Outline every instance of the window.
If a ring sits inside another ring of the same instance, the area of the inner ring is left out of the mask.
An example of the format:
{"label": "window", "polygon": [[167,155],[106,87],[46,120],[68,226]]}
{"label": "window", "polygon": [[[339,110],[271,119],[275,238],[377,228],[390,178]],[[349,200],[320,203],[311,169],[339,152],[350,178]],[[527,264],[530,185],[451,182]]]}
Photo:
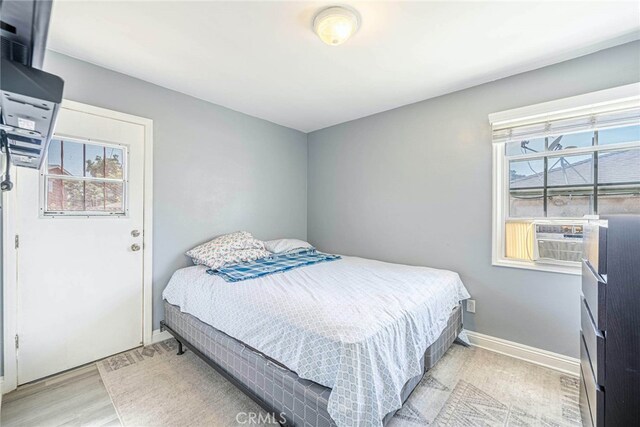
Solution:
{"label": "window", "polygon": [[[602,99],[606,92],[619,97],[621,88],[600,92],[492,115],[494,158],[494,221],[493,264],[572,273],[579,273],[582,244],[582,228],[586,216],[618,214],[640,214],[640,95],[640,85],[630,85],[630,96],[593,104],[592,99]],[[554,106],[565,107],[554,112]],[[528,112],[538,113],[529,117]]]}
{"label": "window", "polygon": [[85,216],[102,215],[125,215],[126,187],[125,173],[126,169],[126,150],[122,146],[63,139],[53,139],[49,145],[46,164],[43,173],[43,205],[41,209],[44,215],[81,215]]}

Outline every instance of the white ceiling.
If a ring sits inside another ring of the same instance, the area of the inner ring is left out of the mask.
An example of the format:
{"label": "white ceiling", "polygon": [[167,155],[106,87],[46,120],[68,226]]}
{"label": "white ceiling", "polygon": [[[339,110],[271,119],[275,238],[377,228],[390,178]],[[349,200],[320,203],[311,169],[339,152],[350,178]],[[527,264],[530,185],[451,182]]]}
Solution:
{"label": "white ceiling", "polygon": [[306,132],[311,131],[589,53],[597,50],[640,38],[640,2],[350,2],[362,15],[361,30],[343,46],[334,47],[323,44],[310,29],[314,12],[333,2],[215,2],[71,1],[55,0],[48,47],[53,50],[245,113]]}

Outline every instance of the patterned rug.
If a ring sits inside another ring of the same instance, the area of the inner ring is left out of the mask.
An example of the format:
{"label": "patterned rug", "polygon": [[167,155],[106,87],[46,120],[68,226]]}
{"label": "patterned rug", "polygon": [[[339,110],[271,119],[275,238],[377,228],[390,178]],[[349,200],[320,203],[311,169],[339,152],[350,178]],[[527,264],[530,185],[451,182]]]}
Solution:
{"label": "patterned rug", "polygon": [[[581,426],[578,402],[578,378],[482,349],[453,345],[433,369],[425,375],[408,400],[389,423],[388,427],[412,427],[432,425],[445,427],[506,426],[531,426],[576,427]],[[190,351],[181,356],[176,356],[177,344],[174,339],[110,357],[98,363],[99,370],[124,426],[142,426],[205,425],[226,426],[247,425],[247,414],[257,414],[252,425],[271,425],[264,411]]]}
{"label": "patterned rug", "polygon": [[503,355],[477,348],[465,348],[454,344],[433,369],[427,373],[405,404],[388,425],[394,427],[412,427],[429,425],[447,427],[498,426],[539,426],[570,427],[581,426],[579,406],[579,378],[568,375]]}
{"label": "patterned rug", "polygon": [[254,426],[275,425],[273,418],[212,368],[190,351],[180,356],[176,355],[178,345],[174,339],[136,349],[107,358],[97,363],[98,369],[123,426],[139,427],[172,426],[191,426],[196,427],[249,425]]}

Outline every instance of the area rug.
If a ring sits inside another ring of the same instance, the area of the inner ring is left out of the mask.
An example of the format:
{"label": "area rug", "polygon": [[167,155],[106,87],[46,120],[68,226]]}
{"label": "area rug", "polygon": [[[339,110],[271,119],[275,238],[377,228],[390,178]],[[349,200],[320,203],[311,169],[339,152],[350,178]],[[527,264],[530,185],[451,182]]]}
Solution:
{"label": "area rug", "polygon": [[541,426],[570,427],[581,426],[579,403],[579,378],[486,350],[453,345],[433,369],[426,374],[403,407],[399,410],[389,424],[390,427],[412,427],[429,425],[446,427],[497,426]]}
{"label": "area rug", "polygon": [[271,425],[269,415],[250,399],[192,352],[188,350],[181,356],[176,355],[178,345],[173,338],[156,344],[136,349],[107,358],[97,363],[100,374],[123,425],[132,427],[175,426],[200,426]]}
{"label": "area rug", "polygon": [[[578,378],[482,349],[453,345],[433,369],[427,373],[405,404],[389,423],[389,427],[412,427],[429,425],[446,427],[495,426],[541,426],[572,427],[581,426],[578,402]],[[177,357],[175,339],[163,342],[110,357],[98,363],[99,371],[124,426],[210,426],[269,425],[268,415],[256,404],[190,351]]]}

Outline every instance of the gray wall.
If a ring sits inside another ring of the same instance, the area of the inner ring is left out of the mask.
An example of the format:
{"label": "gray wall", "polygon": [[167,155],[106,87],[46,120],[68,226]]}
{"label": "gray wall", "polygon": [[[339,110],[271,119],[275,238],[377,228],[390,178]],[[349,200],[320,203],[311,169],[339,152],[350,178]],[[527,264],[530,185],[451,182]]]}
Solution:
{"label": "gray wall", "polygon": [[161,294],[173,271],[190,263],[183,253],[198,243],[218,234],[244,229],[253,232],[258,238],[268,239],[286,236],[306,239],[307,136],[303,133],[243,114],[121,74],[53,52],[47,52],[44,69],[65,79],[65,98],[79,102],[154,119],[154,179],[153,200],[154,218],[153,271],[154,329],[159,327],[159,321],[163,318]]}
{"label": "gray wall", "polygon": [[492,159],[490,128],[487,117],[490,113],[640,81],[640,42],[633,42],[576,59],[317,131],[309,134],[308,197],[308,236],[310,241],[322,250],[396,262],[457,270],[477,303],[477,314],[465,313],[465,327],[478,332],[571,356],[578,356],[580,277],[491,266]]}
{"label": "gray wall", "polygon": [[189,264],[182,252],[210,236],[239,229],[248,229],[264,240],[281,236],[306,238],[323,250],[458,271],[478,304],[476,315],[465,314],[465,326],[471,330],[577,357],[579,277],[495,267],[491,266],[491,155],[489,113],[634,82],[640,78],[640,41],[569,61],[315,132],[307,135],[53,52],[48,52],[44,68],[66,80],[65,95],[68,99],[154,119],[154,329],[162,318],[161,293],[173,270]]}

